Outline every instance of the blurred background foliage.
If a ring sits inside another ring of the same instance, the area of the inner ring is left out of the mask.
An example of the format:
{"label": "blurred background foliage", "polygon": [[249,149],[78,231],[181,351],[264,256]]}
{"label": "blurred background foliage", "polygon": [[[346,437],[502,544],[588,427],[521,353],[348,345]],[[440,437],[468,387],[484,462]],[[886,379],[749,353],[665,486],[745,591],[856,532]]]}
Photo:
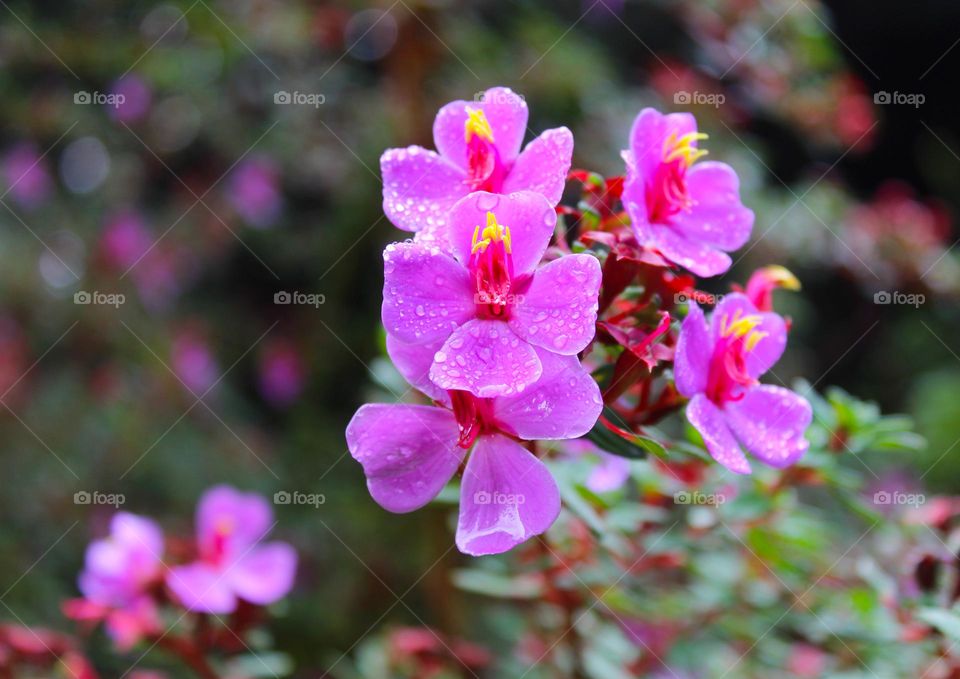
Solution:
{"label": "blurred background foliage", "polygon": [[[74,592],[85,543],[103,533],[113,508],[74,504],[78,490],[124,493],[126,510],[160,517],[186,531],[201,490],[219,481],[269,494],[284,490],[325,494],[322,507],[277,506],[278,535],[298,546],[302,559],[297,588],[271,625],[275,648],[291,656],[298,676],[430,676],[385,669],[389,659],[429,658],[439,668],[458,643],[450,676],[499,662],[495,676],[519,676],[542,654],[548,659],[527,676],[551,676],[571,658],[548,653],[570,603],[527,551],[476,567],[452,548],[449,506],[405,516],[387,515],[369,499],[360,470],[346,452],[342,428],[359,402],[406,390],[380,359],[381,247],[401,237],[381,213],[378,157],[386,147],[430,142],[435,109],[501,83],[526,96],[533,132],[563,124],[575,131],[575,166],[618,175],[630,122],[641,106],[695,111],[713,156],[735,166],[757,219],[753,240],[714,291],[723,291],[761,265],[783,263],[802,279],[804,292],[778,298],[778,309],[793,318],[791,344],[777,377],[805,376],[819,392],[831,384],[913,417],[928,447],[911,438],[879,446],[877,436],[906,437],[907,423],[870,424],[873,411],[836,391],[820,412],[810,467],[844,492],[832,502],[756,490],[778,484],[765,469],[715,513],[590,498],[578,516],[575,487],[551,542],[564,561],[579,529],[599,520],[624,552],[681,553],[685,576],[668,588],[662,578],[629,577],[582,620],[586,671],[605,678],[660,649],[678,675],[715,676],[702,659],[727,667],[757,639],[757,646],[730,676],[759,676],[829,651],[828,670],[866,673],[856,656],[910,673],[933,646],[901,652],[889,644],[897,624],[882,599],[911,567],[904,555],[925,537],[883,529],[843,552],[876,517],[849,509],[862,487],[921,484],[940,493],[955,493],[960,433],[956,227],[960,173],[955,37],[957,8],[938,3],[832,3],[736,0],[283,2],[7,2],[0,27],[0,436],[4,442],[0,619],[67,629],[58,605]],[[788,618],[793,631],[762,636],[782,612],[785,593],[805,591],[822,571],[843,558],[837,587],[815,587]],[[635,462],[630,498],[676,492],[653,462]],[[623,563],[607,554],[590,568],[556,574],[608,585],[624,573]],[[139,656],[114,657],[96,634],[93,659],[110,676],[120,676]],[[322,304],[277,304],[281,292],[322,296]],[[121,305],[76,303],[93,292],[125,295]],[[498,586],[527,606],[485,605]],[[884,104],[883,94],[923,94],[923,104]],[[702,481],[704,492],[732,481],[713,468]],[[449,644],[416,635],[419,624],[442,630]],[[582,470],[559,464],[556,474],[574,487]],[[924,296],[916,305],[883,302],[897,293]],[[635,626],[610,624],[607,606]],[[821,626],[842,630],[840,645]],[[163,665],[153,652],[141,664]]]}

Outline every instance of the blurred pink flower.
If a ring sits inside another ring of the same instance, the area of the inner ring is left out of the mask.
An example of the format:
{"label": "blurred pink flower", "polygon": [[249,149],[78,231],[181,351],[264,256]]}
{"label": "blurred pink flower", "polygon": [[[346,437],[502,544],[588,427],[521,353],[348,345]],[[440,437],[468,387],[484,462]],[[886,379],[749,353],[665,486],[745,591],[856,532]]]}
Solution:
{"label": "blurred pink flower", "polygon": [[232,172],[228,185],[228,200],[244,220],[254,227],[263,228],[271,226],[277,219],[282,208],[282,198],[279,186],[279,170],[271,159],[262,156],[245,160]]}
{"label": "blurred pink flower", "polygon": [[34,208],[47,198],[51,191],[52,185],[45,163],[34,145],[26,142],[17,145],[8,151],[2,161],[2,171],[5,193],[9,193],[23,208]]}
{"label": "blurred pink flower", "polygon": [[64,613],[74,620],[104,621],[108,633],[120,649],[129,649],[146,635],[159,631],[160,627],[156,607],[148,591],[162,579],[164,541],[162,531],[152,520],[125,512],[119,512],[112,518],[109,537],[90,543],[86,553],[85,567],[77,582],[84,598],[64,602]]}
{"label": "blurred pink flower", "polygon": [[306,367],[305,362],[293,343],[286,340],[275,340],[266,346],[260,357],[258,369],[258,383],[260,391],[264,398],[276,407],[287,407],[297,400],[303,390],[306,380]]}
{"label": "blurred pink flower", "polygon": [[127,74],[113,83],[110,93],[123,99],[114,105],[107,105],[107,111],[111,118],[120,122],[127,123],[135,122],[145,117],[150,108],[152,97],[151,90],[143,79],[135,74]]}
{"label": "blurred pink flower", "polygon": [[173,568],[167,574],[166,583],[177,599],[189,610],[218,614],[233,613],[241,599],[257,605],[269,605],[286,596],[293,586],[297,562],[296,551],[286,542],[260,543],[273,526],[273,510],[263,497],[254,493],[243,493],[228,486],[216,486],[205,492],[198,505],[196,520],[198,559],[190,564]]}
{"label": "blurred pink flower", "polygon": [[201,396],[214,386],[219,376],[219,368],[216,359],[208,345],[198,333],[190,330],[181,331],[174,339],[171,352],[173,370],[186,387],[197,397]]}

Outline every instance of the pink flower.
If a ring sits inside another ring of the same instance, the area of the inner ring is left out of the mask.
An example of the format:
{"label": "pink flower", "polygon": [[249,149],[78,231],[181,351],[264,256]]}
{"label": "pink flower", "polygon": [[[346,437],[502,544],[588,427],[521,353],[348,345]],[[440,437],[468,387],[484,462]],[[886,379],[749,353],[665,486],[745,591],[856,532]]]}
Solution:
{"label": "pink flower", "polygon": [[52,187],[52,183],[43,159],[32,144],[26,143],[21,143],[10,150],[4,157],[2,163],[3,183],[7,192],[22,206],[29,209],[36,207],[48,197]]}
{"label": "pink flower", "polygon": [[442,390],[464,390],[482,398],[517,394],[540,377],[542,368],[539,356],[546,352],[572,356],[584,349],[594,336],[601,272],[598,260],[587,254],[568,255],[537,268],[554,230],[557,216],[545,197],[528,191],[504,196],[478,191],[459,201],[450,212],[450,255],[434,246],[409,241],[390,245],[384,251],[385,275],[382,321],[387,332],[403,342],[439,344],[430,371],[430,378]]}
{"label": "pink flower", "polygon": [[77,582],[84,598],[65,602],[65,613],[71,618],[81,620],[104,620],[109,634],[119,648],[128,649],[145,636],[159,631],[160,627],[156,607],[148,591],[161,581],[164,541],[162,531],[152,520],[120,511],[112,518],[109,538],[92,542],[86,550],[85,567]]}
{"label": "pink flower", "polygon": [[487,90],[477,102],[455,101],[440,108],[432,129],[437,152],[414,146],[387,150],[380,159],[383,181],[384,211],[392,223],[402,230],[421,232],[417,238],[444,245],[448,212],[457,200],[474,191],[506,194],[526,190],[540,193],[554,206],[559,202],[570,166],[573,147],[572,133],[565,127],[546,130],[519,152],[527,128],[528,110],[524,99],[507,88],[498,87]]}
{"label": "pink flower", "polygon": [[388,336],[388,352],[403,376],[443,406],[367,404],[359,409],[345,430],[349,451],[363,467],[372,498],[387,510],[399,513],[409,512],[428,504],[450,480],[472,448],[463,473],[456,543],[461,552],[472,555],[501,553],[547,530],[559,514],[560,498],[556,483],[545,465],[517,440],[572,439],[587,433],[598,419],[603,404],[597,384],[574,356],[561,356],[536,348],[543,370],[539,381],[520,395],[479,398],[465,391],[442,392],[428,379],[434,346],[404,344]]}
{"label": "pink flower", "polygon": [[282,198],[279,186],[279,171],[274,162],[265,156],[243,161],[231,175],[228,188],[228,199],[234,208],[246,222],[257,228],[265,228],[270,226],[277,220],[282,208]]}
{"label": "pink flower", "polygon": [[173,340],[171,351],[171,361],[173,369],[179,379],[192,394],[196,397],[202,396],[216,385],[218,377],[218,364],[208,344],[199,333],[189,330],[185,330],[178,333]]}
{"label": "pink flower", "polygon": [[111,88],[111,92],[117,99],[116,104],[108,104],[108,114],[115,120],[125,123],[132,123],[144,118],[149,111],[152,99],[152,93],[146,82],[136,74],[127,74],[114,82]]}
{"label": "pink flower", "polygon": [[775,313],[759,311],[747,297],[738,292],[725,297],[713,312],[709,325],[699,307],[693,302],[683,323],[676,350],[674,370],[677,389],[683,395],[691,399],[686,410],[688,420],[701,434],[709,452],[717,461],[735,473],[750,473],[750,467],[740,445],[744,446],[755,456],[772,466],[783,467],[793,464],[807,451],[808,443],[803,434],[813,418],[811,408],[805,399],[785,388],[760,384],[757,378],[769,370],[781,356],[786,346],[786,327],[783,319]]}
{"label": "pink flower", "polygon": [[778,288],[782,288],[795,291],[800,289],[800,282],[790,271],[781,266],[773,265],[756,270],[749,279],[744,293],[759,311],[771,311],[773,307],[773,291]]}
{"label": "pink flower", "polygon": [[198,561],[171,569],[167,574],[166,585],[188,610],[218,614],[226,614],[235,611],[239,598],[257,605],[269,605],[284,597],[292,588],[298,558],[293,548],[285,542],[259,543],[272,527],[273,517],[271,508],[265,499],[255,493],[245,494],[227,486],[217,486],[205,492],[199,503],[196,519]]}
{"label": "pink flower", "polygon": [[263,397],[277,408],[286,408],[296,401],[302,392],[306,381],[306,368],[303,358],[293,343],[283,338],[267,344],[259,359],[258,374],[258,386]]}
{"label": "pink flower", "polygon": [[622,152],[627,168],[622,200],[631,220],[632,227],[640,243],[655,248],[668,260],[700,276],[714,276],[725,272],[731,266],[731,258],[725,253],[740,248],[748,240],[754,219],[753,212],[740,203],[738,178],[731,166],[718,162],[696,162],[707,153],[697,146],[707,136],[698,132],[694,117],[688,113],[663,114],[646,107],[635,119],[630,136],[630,150]]}

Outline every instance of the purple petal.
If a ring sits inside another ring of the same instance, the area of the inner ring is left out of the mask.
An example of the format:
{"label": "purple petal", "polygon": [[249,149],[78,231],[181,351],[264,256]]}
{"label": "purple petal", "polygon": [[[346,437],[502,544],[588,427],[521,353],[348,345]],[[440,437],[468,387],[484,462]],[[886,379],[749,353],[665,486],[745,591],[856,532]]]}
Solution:
{"label": "purple petal", "polygon": [[540,377],[542,368],[538,357],[533,347],[518,337],[505,321],[473,319],[455,330],[436,354],[430,370],[430,378],[439,388],[447,390],[466,390],[482,398],[513,395],[521,392]]}
{"label": "purple petal", "polygon": [[710,361],[714,347],[714,341],[711,337],[703,312],[696,303],[691,301],[687,315],[682,324],[676,348],[674,362],[674,374],[675,384],[680,394],[689,398],[695,394],[704,392],[707,385]]}
{"label": "purple petal", "polygon": [[743,246],[749,238],[754,220],[754,213],[740,203],[739,182],[736,172],[729,165],[719,162],[705,161],[692,166],[686,176],[688,194],[693,202],[690,208],[675,215],[671,221],[672,226],[691,239],[699,240],[724,251],[733,251]]}
{"label": "purple petal", "polygon": [[295,551],[289,544],[282,542],[272,542],[255,548],[230,566],[226,575],[233,590],[242,599],[257,605],[269,605],[286,596],[292,588],[296,571],[297,555]]}
{"label": "purple petal", "polygon": [[665,258],[695,274],[702,277],[709,277],[721,274],[728,270],[732,261],[728,255],[702,241],[691,239],[675,230],[671,226],[651,225],[650,230],[652,241],[650,242]]}
{"label": "purple petal", "polygon": [[504,552],[549,528],[558,516],[560,508],[560,497],[556,483],[546,466],[531,453],[512,440],[500,435],[485,435],[479,439],[469,459],[463,476],[456,543],[461,552],[475,556]]}
{"label": "purple petal", "polygon": [[449,405],[449,397],[446,391],[436,386],[429,378],[429,371],[436,353],[442,346],[445,340],[441,339],[430,343],[414,344],[402,342],[391,335],[387,335],[386,340],[387,353],[402,376],[414,387],[434,400]]}
{"label": "purple petal", "polygon": [[711,456],[721,464],[731,471],[742,474],[750,473],[750,465],[730,430],[723,414],[704,394],[695,394],[689,403],[686,410],[687,419],[701,435]]}
{"label": "purple petal", "polygon": [[543,368],[540,379],[520,395],[496,398],[493,402],[493,414],[496,421],[506,431],[526,440],[575,438],[585,434],[595,425],[603,406],[599,388],[589,372],[582,367],[575,356],[562,356],[541,350],[537,352]]}
{"label": "purple petal", "polygon": [[665,140],[674,132],[678,138],[688,133],[697,131],[696,119],[689,113],[672,113],[664,115],[652,108],[645,108],[638,114],[633,123],[630,134],[630,151],[635,170],[643,177],[649,178],[663,160]]}
{"label": "purple petal", "polygon": [[228,614],[235,610],[237,603],[236,598],[223,571],[201,562],[194,563],[174,568],[167,572],[166,585],[183,606],[191,611],[218,614]]}
{"label": "purple petal", "polygon": [[465,139],[465,123],[467,119],[467,108],[483,110],[493,132],[494,143],[503,163],[509,166],[517,157],[525,134],[528,117],[528,109],[524,99],[507,88],[498,87],[489,89],[484,94],[481,101],[453,101],[441,108],[434,121],[433,134],[436,148],[445,159],[465,170],[467,166],[467,147]]}
{"label": "purple petal", "polygon": [[[266,499],[255,493],[243,493],[229,486],[219,485],[206,491],[199,502],[196,519],[197,541],[203,553],[225,551],[226,554],[238,554],[261,539],[270,529],[273,519],[272,509]],[[221,544],[226,539],[226,545]]]}
{"label": "purple petal", "polygon": [[528,342],[552,352],[568,355],[575,355],[585,348],[594,337],[598,305],[598,297],[602,276],[600,264],[595,257],[585,254],[566,255],[551,262],[536,271],[529,287],[519,298],[509,322],[511,329]]}
{"label": "purple petal", "polygon": [[450,207],[468,191],[463,170],[448,163],[435,152],[416,146],[389,149],[381,157],[380,161],[383,184],[383,209],[389,220],[397,227],[409,231],[443,227]]}
{"label": "purple petal", "polygon": [[725,406],[727,421],[738,439],[755,456],[774,467],[786,467],[796,462],[808,449],[809,443],[803,436],[812,419],[812,410],[807,400],[787,389],[771,385],[762,385],[747,391],[741,400],[728,402]]}
{"label": "purple petal", "polygon": [[572,132],[566,126],[547,130],[527,145],[516,161],[503,183],[503,193],[510,193],[527,190],[542,194],[552,205],[556,205],[561,199],[571,164],[574,142]]}
{"label": "purple petal", "polygon": [[362,465],[371,495],[376,502],[389,511],[397,513],[405,513],[422,507],[435,497],[458,469],[465,451],[457,445],[459,429],[452,413],[445,409],[429,406],[407,405],[368,404],[361,407],[353,417],[346,430],[347,444],[352,456]]}
{"label": "purple petal", "polygon": [[556,211],[543,195],[527,191],[506,195],[494,194],[486,192],[475,192],[457,202],[451,210],[449,217],[449,237],[452,255],[465,265],[471,257],[474,231],[477,226],[482,228],[487,224],[487,212],[493,212],[499,224],[510,228],[514,274],[518,276],[532,272],[540,262],[554,232],[557,220]]}
{"label": "purple petal", "polygon": [[382,321],[387,332],[408,343],[423,343],[445,338],[459,325],[475,315],[475,306],[467,270],[439,249],[411,242],[389,244],[383,253],[385,276],[382,309]]}
{"label": "purple petal", "polygon": [[750,377],[757,378],[765,373],[777,362],[784,352],[787,341],[787,332],[784,320],[777,314],[770,312],[760,312],[746,296],[740,293],[732,293],[725,296],[715,309],[711,318],[712,334],[715,341],[719,338],[723,328],[735,318],[755,315],[760,317],[761,321],[755,328],[756,332],[765,333],[749,352],[746,359],[746,369]]}
{"label": "purple petal", "polygon": [[605,493],[614,491],[623,487],[630,475],[630,461],[625,458],[609,454],[602,451],[597,451],[600,459],[599,463],[593,469],[586,482],[586,487],[594,493]]}

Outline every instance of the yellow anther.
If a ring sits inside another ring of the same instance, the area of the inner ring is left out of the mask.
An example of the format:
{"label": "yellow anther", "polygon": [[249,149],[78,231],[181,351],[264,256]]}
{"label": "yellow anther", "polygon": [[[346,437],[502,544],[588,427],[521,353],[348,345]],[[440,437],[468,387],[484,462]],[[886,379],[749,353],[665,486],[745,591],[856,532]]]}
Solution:
{"label": "yellow anther", "polygon": [[801,284],[794,274],[784,267],[779,265],[773,265],[762,269],[772,282],[787,290],[797,291],[801,289]]}
{"label": "yellow anther", "polygon": [[752,331],[747,337],[745,344],[745,348],[748,352],[753,350],[760,341],[769,335],[769,333],[762,331]]}
{"label": "yellow anther", "polygon": [[474,109],[470,107],[466,107],[466,111],[468,116],[465,122],[465,139],[468,143],[474,135],[491,143],[494,141],[492,129],[482,109]]}
{"label": "yellow anther", "polygon": [[693,145],[696,142],[708,139],[708,134],[697,132],[690,132],[683,135],[678,138],[676,132],[671,132],[664,143],[663,153],[665,162],[671,162],[681,157],[685,165],[689,167],[698,160],[708,154],[707,150],[700,149]]}
{"label": "yellow anther", "polygon": [[512,254],[512,245],[510,229],[506,226],[499,225],[493,212],[487,212],[487,223],[481,234],[481,226],[476,226],[472,241],[472,253],[483,250],[492,243],[503,241],[505,249],[508,254]]}
{"label": "yellow anther", "polygon": [[724,336],[732,336],[736,338],[743,337],[749,333],[758,325],[763,321],[760,315],[751,315],[740,318],[741,310],[737,309],[732,320],[725,316],[721,328],[721,334]]}

